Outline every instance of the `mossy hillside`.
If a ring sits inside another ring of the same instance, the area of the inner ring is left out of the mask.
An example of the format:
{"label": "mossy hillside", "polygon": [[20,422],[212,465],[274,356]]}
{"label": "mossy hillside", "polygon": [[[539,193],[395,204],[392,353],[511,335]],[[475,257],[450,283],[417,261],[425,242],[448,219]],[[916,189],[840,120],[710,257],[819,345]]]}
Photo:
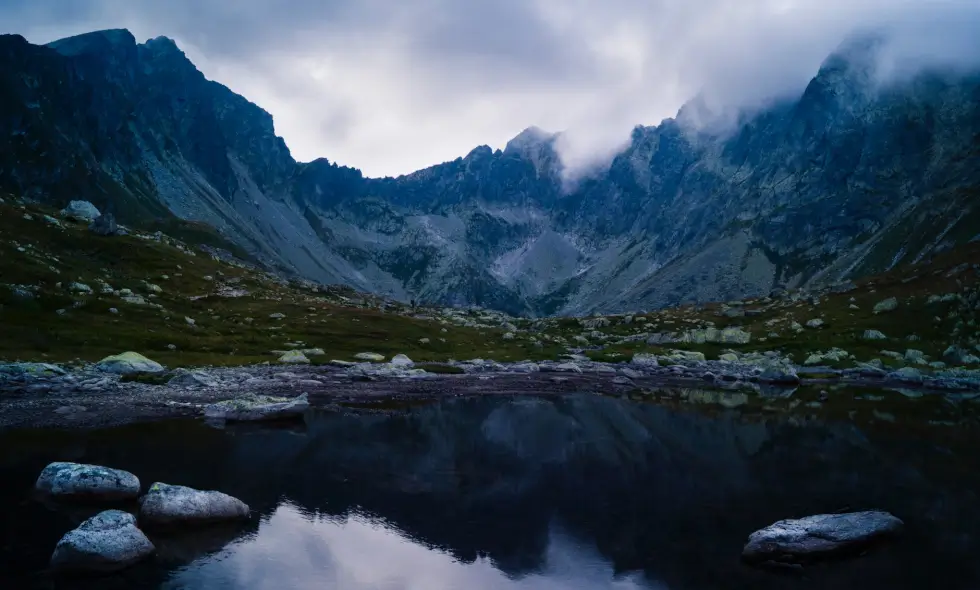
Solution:
{"label": "mossy hillside", "polygon": [[[299,348],[323,348],[326,358],[351,360],[357,352],[372,351],[389,356],[403,352],[418,361],[441,361],[479,357],[507,360],[554,358],[561,351],[555,346],[538,349],[525,340],[504,341],[502,329],[474,329],[407,317],[404,309],[381,311],[381,300],[344,289],[323,288],[304,283],[290,283],[250,267],[217,260],[175,240],[138,235],[103,237],[92,234],[85,226],[60,219],[55,211],[15,203],[8,195],[0,208],[0,357],[6,360],[93,361],[126,350],[135,350],[169,366],[234,365],[276,360],[271,351]],[[100,294],[100,280],[117,290],[129,289],[148,305],[133,305],[114,294]],[[92,287],[93,294],[72,293],[71,284],[78,282]],[[10,285],[20,285],[35,293],[25,300]],[[217,295],[237,290],[249,293],[238,298]],[[63,228],[44,221],[44,214],[58,219]],[[426,314],[427,310],[419,309],[411,313]],[[156,294],[150,285],[161,287]]]}

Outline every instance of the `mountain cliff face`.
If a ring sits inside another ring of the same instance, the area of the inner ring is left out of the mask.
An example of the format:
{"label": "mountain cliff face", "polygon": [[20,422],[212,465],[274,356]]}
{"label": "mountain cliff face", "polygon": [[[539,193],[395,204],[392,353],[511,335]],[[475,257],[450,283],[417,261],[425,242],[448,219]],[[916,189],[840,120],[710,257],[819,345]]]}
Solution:
{"label": "mountain cliff face", "polygon": [[35,47],[18,36],[0,36],[0,136],[0,189],[60,205],[79,197],[111,210],[129,224],[174,216],[207,223],[266,263],[315,280],[337,282],[399,298],[456,304],[477,304],[525,314],[606,312],[757,295],[778,287],[833,282],[917,260],[980,235],[980,76],[929,71],[901,84],[881,85],[874,74],[874,45],[847,46],[828,59],[799,98],[779,103],[722,132],[698,131],[694,103],[658,126],[634,128],[629,146],[603,171],[584,178],[570,189],[563,183],[555,136],[533,128],[515,137],[503,151],[478,146],[468,156],[398,178],[366,179],[359,171],[322,160],[297,164],[276,132],[270,115],[220,84],[206,80],[170,39],[160,38],[139,45],[128,31],[102,31]]}

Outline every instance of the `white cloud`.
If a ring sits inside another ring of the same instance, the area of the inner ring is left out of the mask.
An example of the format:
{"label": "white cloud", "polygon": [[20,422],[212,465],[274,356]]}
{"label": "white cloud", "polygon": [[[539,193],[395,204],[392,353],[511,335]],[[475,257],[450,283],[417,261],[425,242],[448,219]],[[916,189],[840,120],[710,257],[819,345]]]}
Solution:
{"label": "white cloud", "polygon": [[277,129],[299,160],[321,157],[362,168],[369,176],[404,173],[463,155],[480,143],[502,149],[506,141],[530,125],[562,132],[563,157],[571,167],[586,166],[615,152],[636,124],[656,124],[699,92],[715,107],[752,107],[767,99],[799,91],[833,48],[852,30],[881,26],[896,33],[890,61],[899,72],[937,61],[975,64],[980,51],[974,33],[980,26],[980,4],[974,0],[478,0],[295,0],[291,2],[208,0],[93,0],[89,2],[13,0],[0,7],[0,19],[36,43],[97,28],[128,27],[141,39],[162,35],[174,37],[204,72],[273,113]]}

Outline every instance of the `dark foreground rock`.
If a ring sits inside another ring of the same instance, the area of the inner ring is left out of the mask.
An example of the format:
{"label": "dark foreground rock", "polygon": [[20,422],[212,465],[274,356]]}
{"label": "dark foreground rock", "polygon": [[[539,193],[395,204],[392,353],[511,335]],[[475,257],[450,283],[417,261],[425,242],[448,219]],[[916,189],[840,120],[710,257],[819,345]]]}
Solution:
{"label": "dark foreground rock", "polygon": [[66,497],[82,499],[115,500],[134,499],[139,495],[140,483],[136,476],[126,471],[99,466],[66,462],[56,462],[50,464],[43,470],[35,484],[36,490],[44,494],[56,497]]}
{"label": "dark foreground rock", "polygon": [[54,570],[109,572],[125,568],[142,560],[154,552],[155,548],[146,536],[136,527],[136,519],[131,514],[117,510],[109,510],[100,513],[86,520],[77,528],[66,534],[58,543],[51,558],[51,566]]}
{"label": "dark foreground rock", "polygon": [[875,543],[896,535],[902,531],[904,524],[900,519],[885,511],[865,511],[843,514],[824,514],[779,521],[750,535],[742,554],[743,560],[755,564],[768,562],[783,563],[806,563],[832,557],[856,553]]}
{"label": "dark foreground rock", "polygon": [[250,511],[248,505],[229,495],[215,491],[202,491],[187,487],[158,483],[153,484],[140,502],[140,521],[149,524],[162,526],[204,524],[223,521],[246,519]]}

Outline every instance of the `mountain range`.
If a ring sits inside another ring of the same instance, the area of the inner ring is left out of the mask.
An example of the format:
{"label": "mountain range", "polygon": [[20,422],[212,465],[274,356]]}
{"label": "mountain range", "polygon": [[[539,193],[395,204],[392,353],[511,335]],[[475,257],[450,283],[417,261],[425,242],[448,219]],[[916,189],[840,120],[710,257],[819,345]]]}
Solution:
{"label": "mountain range", "polygon": [[673,119],[633,129],[628,145],[605,168],[588,173],[572,186],[565,182],[555,135],[530,127],[498,151],[481,145],[466,156],[398,178],[365,178],[360,171],[322,159],[298,163],[275,131],[271,115],[219,83],[207,80],[171,39],[160,37],[139,45],[128,30],[92,32],[39,46],[17,35],[0,35],[0,190],[57,207],[82,198],[130,225],[146,226],[178,219],[207,223],[257,261],[280,271],[325,283],[339,283],[398,299],[450,305],[479,305],[522,315],[580,315],[757,296],[775,289],[831,284],[922,260],[980,236],[980,72],[928,70],[906,80],[884,84],[876,74],[876,42],[850,41],[828,57],[802,93],[746,115],[722,131],[698,127],[700,103],[692,100]]}

